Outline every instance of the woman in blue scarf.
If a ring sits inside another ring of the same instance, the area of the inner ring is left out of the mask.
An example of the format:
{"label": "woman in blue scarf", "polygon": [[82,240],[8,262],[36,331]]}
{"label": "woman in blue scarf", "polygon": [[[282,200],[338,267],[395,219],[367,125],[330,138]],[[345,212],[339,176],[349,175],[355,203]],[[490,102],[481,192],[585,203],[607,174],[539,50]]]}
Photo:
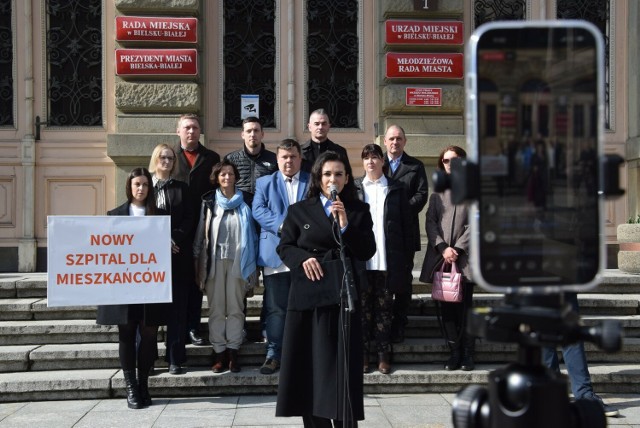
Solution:
{"label": "woman in blue scarf", "polygon": [[228,160],[224,160],[214,166],[210,178],[215,190],[204,194],[199,223],[196,231],[193,248],[196,265],[196,280],[206,293],[209,306],[209,336],[214,352],[214,363],[211,370],[219,374],[228,368],[231,372],[239,372],[238,351],[243,339],[242,332],[244,324],[243,300],[247,290],[247,284],[254,284],[256,280],[257,235],[250,209],[244,201],[243,194],[235,185],[239,174],[236,166]]}

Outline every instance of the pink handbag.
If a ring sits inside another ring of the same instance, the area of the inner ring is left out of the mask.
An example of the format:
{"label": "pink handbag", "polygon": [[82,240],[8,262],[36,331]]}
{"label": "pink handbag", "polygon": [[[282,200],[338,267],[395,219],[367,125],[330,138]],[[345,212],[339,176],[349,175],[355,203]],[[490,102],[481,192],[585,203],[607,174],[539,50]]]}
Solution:
{"label": "pink handbag", "polygon": [[432,299],[447,302],[461,302],[463,297],[462,288],[462,273],[458,272],[455,262],[451,264],[451,272],[445,272],[444,270],[446,263],[443,262],[440,270],[435,272],[433,276],[432,293]]}

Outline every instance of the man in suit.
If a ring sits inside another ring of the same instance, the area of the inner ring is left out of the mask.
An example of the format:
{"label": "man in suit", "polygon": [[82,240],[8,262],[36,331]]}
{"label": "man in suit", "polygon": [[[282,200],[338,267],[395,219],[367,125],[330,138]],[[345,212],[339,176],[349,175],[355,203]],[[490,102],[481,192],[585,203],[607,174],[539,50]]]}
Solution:
{"label": "man in suit", "polygon": [[390,177],[404,186],[406,194],[409,199],[409,205],[412,235],[415,240],[407,245],[412,245],[411,251],[407,251],[408,263],[408,272],[404,281],[406,285],[402,291],[395,293],[393,308],[392,339],[394,343],[401,343],[404,339],[405,328],[408,321],[408,314],[412,293],[412,274],[415,251],[419,251],[421,247],[420,237],[419,214],[428,201],[428,183],[424,166],[422,162],[403,151],[407,142],[404,130],[399,125],[390,125],[387,130],[384,137],[384,144],[386,148],[385,165],[387,165]]}
{"label": "man in suit", "polygon": [[326,151],[333,151],[337,153],[345,164],[348,173],[351,177],[351,168],[346,150],[341,146],[333,142],[327,137],[331,126],[330,120],[327,112],[323,109],[317,109],[311,113],[308,124],[308,128],[311,134],[311,138],[306,143],[302,145],[301,150],[303,162],[302,168],[306,171],[310,171],[317,157],[322,153]]}
{"label": "man in suit", "polygon": [[[189,186],[190,200],[193,205],[194,223],[189,241],[191,243],[198,223],[201,209],[202,196],[213,188],[209,178],[214,165],[220,162],[220,156],[215,152],[204,147],[199,141],[201,133],[201,127],[199,117],[194,114],[185,114],[178,119],[177,132],[181,142],[173,148],[176,155],[176,163],[173,178],[185,182]],[[199,346],[204,345],[204,341],[199,333],[203,295],[194,278],[189,281],[190,285],[187,298],[187,326],[189,338],[192,344]]]}
{"label": "man in suit", "polygon": [[280,231],[290,205],[304,198],[309,180],[309,174],[301,169],[301,152],[299,143],[291,139],[285,139],[278,145],[276,155],[279,170],[270,175],[259,178],[256,183],[256,191],[252,208],[253,216],[261,228],[258,255],[258,265],[263,267],[265,292],[264,297],[264,308],[267,339],[267,350],[266,359],[260,370],[261,374],[273,374],[280,366],[282,343],[291,277],[290,272],[276,253],[276,248],[280,241]]}

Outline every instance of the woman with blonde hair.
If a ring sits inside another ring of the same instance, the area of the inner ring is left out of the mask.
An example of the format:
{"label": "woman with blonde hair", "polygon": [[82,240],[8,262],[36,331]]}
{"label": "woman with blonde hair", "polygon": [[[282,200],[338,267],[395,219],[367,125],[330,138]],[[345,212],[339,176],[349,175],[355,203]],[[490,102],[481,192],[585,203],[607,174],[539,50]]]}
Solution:
{"label": "woman with blonde hair", "polygon": [[165,359],[169,366],[169,373],[173,375],[181,374],[183,370],[183,365],[186,361],[186,350],[187,296],[188,288],[194,279],[193,264],[191,260],[192,236],[192,230],[195,222],[193,209],[187,184],[172,177],[176,163],[176,155],[173,149],[167,144],[160,144],[154,148],[149,165],[149,171],[154,174],[152,178],[156,207],[165,210],[171,218],[172,260],[172,302],[167,327],[167,343]]}

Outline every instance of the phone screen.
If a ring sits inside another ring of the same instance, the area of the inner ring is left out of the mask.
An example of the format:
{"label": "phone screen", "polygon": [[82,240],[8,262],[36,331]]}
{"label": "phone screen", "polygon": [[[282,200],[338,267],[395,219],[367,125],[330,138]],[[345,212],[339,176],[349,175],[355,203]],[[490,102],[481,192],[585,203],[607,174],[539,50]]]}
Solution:
{"label": "phone screen", "polygon": [[599,145],[602,128],[601,67],[602,43],[594,26],[568,21],[559,25],[536,24],[480,27],[472,49],[471,71],[474,75],[475,97],[472,101],[474,136],[478,147],[475,153],[480,175],[480,195],[476,208],[478,230],[474,269],[480,268],[480,282],[489,287],[557,287],[576,285],[593,285],[603,263],[601,236]]}

